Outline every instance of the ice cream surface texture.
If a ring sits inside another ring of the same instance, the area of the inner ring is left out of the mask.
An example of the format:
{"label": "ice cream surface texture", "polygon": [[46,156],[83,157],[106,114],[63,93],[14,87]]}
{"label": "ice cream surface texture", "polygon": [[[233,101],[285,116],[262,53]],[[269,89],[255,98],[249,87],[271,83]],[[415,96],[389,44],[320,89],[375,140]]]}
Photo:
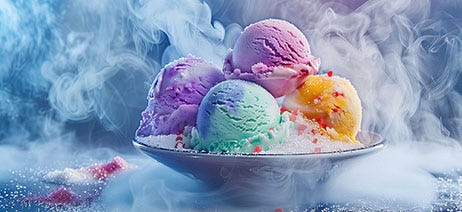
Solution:
{"label": "ice cream surface texture", "polygon": [[309,43],[303,33],[292,24],[286,21],[274,19],[268,19],[253,24],[246,27],[236,42],[233,50],[228,55],[225,60],[223,70],[227,79],[240,79],[254,82],[264,87],[275,97],[280,97],[292,92],[303,83],[308,75],[317,73],[320,63],[320,59],[311,55]]}
{"label": "ice cream surface texture", "polygon": [[270,144],[265,142],[269,140],[264,138],[280,123],[280,114],[278,105],[274,97],[267,91],[259,85],[247,81],[239,80],[228,80],[220,83],[211,89],[204,98],[199,108],[197,122],[197,126],[192,133],[192,145],[194,149],[205,150],[213,152],[230,152],[249,153],[268,148]]}
{"label": "ice cream surface texture", "polygon": [[142,113],[142,119],[139,127],[136,133],[137,136],[164,135],[173,134],[189,126],[192,128],[196,122],[197,112],[200,104],[203,98],[210,88],[225,79],[223,74],[219,68],[210,62],[200,58],[189,55],[189,56],[176,60],[166,65],[157,76],[152,85],[147,98],[148,102],[147,108]]}
{"label": "ice cream surface texture", "polygon": [[361,103],[358,95],[355,89],[352,85],[349,80],[337,76],[333,76],[331,71],[329,74],[317,75],[313,75],[309,76],[302,86],[301,86],[294,92],[286,96],[282,105],[289,110],[300,110],[306,118],[316,121],[327,133],[332,139],[356,143],[355,137],[360,129],[362,116]]}
{"label": "ice cream surface texture", "polygon": [[[336,151],[363,147],[355,138],[361,128],[362,111],[360,99],[355,89],[347,79],[333,75],[331,71],[326,74],[318,74],[320,59],[312,55],[307,38],[296,26],[284,20],[268,19],[247,26],[236,41],[234,47],[224,59],[222,70],[201,58],[190,56],[174,61],[163,68],[154,82],[148,96],[148,106],[142,114],[142,119],[136,134],[136,140],[156,147],[180,150],[222,153],[314,153]],[[282,108],[275,98],[282,97]]]}

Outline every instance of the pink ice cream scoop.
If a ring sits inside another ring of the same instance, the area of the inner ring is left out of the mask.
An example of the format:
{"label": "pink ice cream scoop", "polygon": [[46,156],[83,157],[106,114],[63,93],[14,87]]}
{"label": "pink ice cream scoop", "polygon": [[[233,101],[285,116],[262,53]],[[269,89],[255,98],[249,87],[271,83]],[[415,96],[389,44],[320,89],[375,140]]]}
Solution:
{"label": "pink ice cream scoop", "polygon": [[200,58],[189,55],[187,57],[176,60],[168,64],[162,69],[153,83],[148,95],[148,105],[144,112],[142,112],[142,119],[139,127],[135,134],[138,136],[161,135],[173,134],[183,130],[187,127],[191,127],[195,125],[198,108],[203,98],[210,88],[220,82],[226,80],[220,69],[212,63]]}
{"label": "pink ice cream scoop", "polygon": [[320,65],[320,59],[312,56],[308,42],[306,38],[302,32],[292,24],[286,21],[274,19],[267,19],[248,26],[243,32],[236,42],[233,51],[229,53],[225,60],[223,69],[226,79],[238,79],[251,81],[261,85],[265,88],[275,97],[283,96],[293,91],[302,84],[308,75],[317,73]]}

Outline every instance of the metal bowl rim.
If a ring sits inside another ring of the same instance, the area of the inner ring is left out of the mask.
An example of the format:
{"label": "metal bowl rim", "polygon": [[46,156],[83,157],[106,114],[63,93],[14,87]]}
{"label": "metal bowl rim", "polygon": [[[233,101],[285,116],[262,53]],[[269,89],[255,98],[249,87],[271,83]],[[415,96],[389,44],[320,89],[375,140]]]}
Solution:
{"label": "metal bowl rim", "polygon": [[349,154],[358,154],[362,152],[367,152],[383,148],[385,142],[383,138],[379,135],[375,133],[368,132],[364,134],[372,135],[377,138],[377,142],[371,144],[363,147],[339,151],[334,151],[315,153],[250,153],[222,153],[206,152],[194,150],[186,149],[171,149],[159,147],[150,146],[138,141],[136,137],[134,138],[132,142],[134,146],[144,151],[153,152],[159,152],[178,154],[186,156],[196,157],[200,157],[241,158],[283,158],[310,157],[319,158],[345,156]]}

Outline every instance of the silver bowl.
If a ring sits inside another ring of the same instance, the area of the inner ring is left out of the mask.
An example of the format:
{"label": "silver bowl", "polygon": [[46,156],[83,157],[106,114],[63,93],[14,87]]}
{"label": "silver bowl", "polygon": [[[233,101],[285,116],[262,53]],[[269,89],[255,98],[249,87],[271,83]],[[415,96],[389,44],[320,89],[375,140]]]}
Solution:
{"label": "silver bowl", "polygon": [[211,186],[217,186],[225,184],[238,185],[242,188],[249,188],[255,189],[256,182],[263,186],[271,185],[279,188],[290,181],[292,186],[296,185],[293,181],[302,181],[303,186],[309,185],[314,186],[316,183],[325,178],[328,173],[344,161],[362,156],[378,151],[384,147],[383,139],[378,134],[362,132],[358,134],[357,139],[365,146],[360,148],[332,152],[310,153],[278,154],[248,154],[226,153],[209,153],[187,150],[179,150],[156,147],[149,146],[134,139],[132,144],[144,153],[161,163],[185,175],[198,179]]}

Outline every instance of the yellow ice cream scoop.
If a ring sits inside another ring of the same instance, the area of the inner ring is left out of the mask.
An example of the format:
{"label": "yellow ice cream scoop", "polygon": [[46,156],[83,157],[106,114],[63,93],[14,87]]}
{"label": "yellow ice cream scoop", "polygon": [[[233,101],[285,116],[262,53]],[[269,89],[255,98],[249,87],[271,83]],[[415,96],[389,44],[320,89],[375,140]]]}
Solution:
{"label": "yellow ice cream scoop", "polygon": [[310,75],[304,83],[294,92],[286,96],[283,102],[283,106],[291,111],[300,110],[306,118],[318,122],[324,132],[328,134],[332,139],[356,143],[355,137],[360,129],[362,116],[361,103],[358,95],[355,89],[350,82],[350,81],[344,78],[332,75],[332,71],[327,74],[319,75]]}

